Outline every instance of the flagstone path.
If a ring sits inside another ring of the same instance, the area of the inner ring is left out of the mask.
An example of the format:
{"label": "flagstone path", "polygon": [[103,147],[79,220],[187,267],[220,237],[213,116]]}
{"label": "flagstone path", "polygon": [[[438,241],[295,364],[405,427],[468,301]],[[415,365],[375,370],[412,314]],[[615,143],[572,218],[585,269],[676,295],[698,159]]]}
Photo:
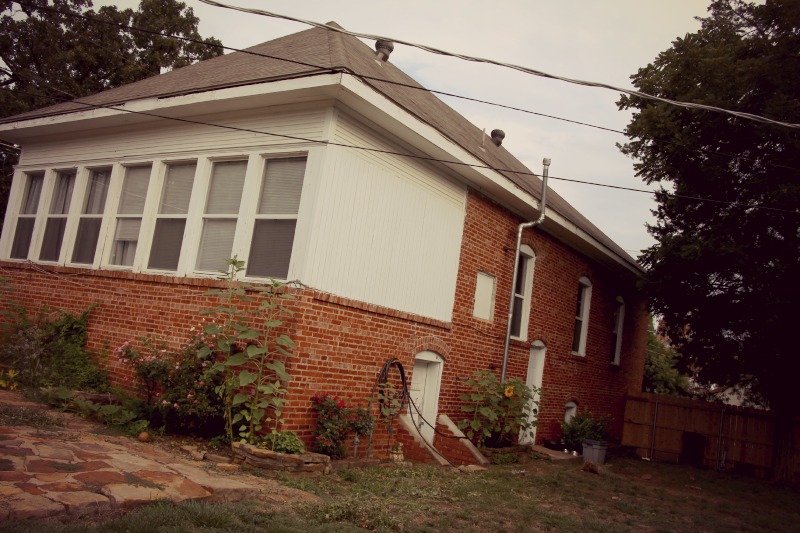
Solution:
{"label": "flagstone path", "polygon": [[[21,426],[0,426],[0,521],[8,519],[40,518],[66,513],[77,517],[119,509],[126,510],[158,500],[167,500],[178,503],[188,500],[235,501],[254,499],[279,504],[295,501],[319,501],[317,497],[300,490],[284,487],[273,480],[241,474],[230,474],[206,467],[207,463],[184,459],[174,452],[126,437],[97,435],[98,426],[72,415],[54,414],[63,417],[66,426],[43,429]],[[0,390],[0,404],[42,408],[37,404],[25,402],[19,394]]]}

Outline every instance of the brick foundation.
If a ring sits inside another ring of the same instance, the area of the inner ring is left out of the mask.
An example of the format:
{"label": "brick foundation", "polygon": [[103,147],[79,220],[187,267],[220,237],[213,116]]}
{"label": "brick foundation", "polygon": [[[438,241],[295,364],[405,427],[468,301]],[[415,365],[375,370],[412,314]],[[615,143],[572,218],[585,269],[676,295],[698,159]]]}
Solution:
{"label": "brick foundation", "polygon": [[[415,354],[427,349],[439,353],[444,360],[438,411],[457,421],[462,417],[459,396],[467,392],[465,381],[474,370],[490,368],[500,374],[517,223],[522,221],[481,194],[471,190],[468,200],[452,320],[444,322],[308,289],[291,289],[297,297],[290,305],[296,313],[284,324],[297,347],[287,367],[293,378],[289,390],[285,429],[297,432],[308,443],[316,420],[309,399],[315,392],[328,391],[363,402],[370,396],[377,374],[386,360],[396,356],[405,367],[410,382]],[[597,414],[613,416],[612,437],[621,437],[626,392],[640,390],[646,339],[646,315],[642,300],[634,291],[634,275],[600,265],[539,230],[525,233],[524,240],[536,253],[533,295],[527,339],[541,341],[547,346],[537,440],[559,438],[564,404],[571,400]],[[75,313],[97,304],[90,317],[88,348],[100,356],[116,385],[133,388],[131,371],[108,358],[117,345],[153,334],[177,347],[203,318],[199,311],[216,306],[216,298],[205,294],[209,288],[221,286],[217,280],[172,277],[0,261],[0,274],[10,278],[16,291],[0,296],[0,309],[13,299],[33,310],[43,305]],[[570,355],[577,285],[581,275],[590,278],[593,288],[586,357]],[[487,272],[497,278],[494,319],[489,322],[472,317],[477,271]],[[621,365],[610,365],[612,319],[616,296],[623,296],[626,306]],[[515,342],[511,345],[508,375],[525,378],[531,342]],[[375,438],[375,454],[385,455],[387,438]],[[416,458],[410,441],[405,451],[408,458]],[[436,443],[459,460],[447,443]]]}

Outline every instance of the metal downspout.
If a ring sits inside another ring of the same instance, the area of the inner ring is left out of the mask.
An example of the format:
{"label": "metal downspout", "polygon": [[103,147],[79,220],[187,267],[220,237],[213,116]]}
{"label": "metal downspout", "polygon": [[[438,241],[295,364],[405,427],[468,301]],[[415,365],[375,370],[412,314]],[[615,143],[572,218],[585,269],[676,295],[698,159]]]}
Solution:
{"label": "metal downspout", "polygon": [[507,329],[505,337],[504,350],[500,382],[504,384],[506,377],[508,362],[512,320],[514,301],[516,280],[518,272],[519,256],[521,244],[521,237],[524,229],[534,227],[542,223],[545,218],[548,174],[551,162],[551,158],[543,158],[543,171],[542,188],[540,206],[540,216],[534,221],[520,224],[518,227],[514,259],[514,266],[511,281],[511,292],[509,302]]}

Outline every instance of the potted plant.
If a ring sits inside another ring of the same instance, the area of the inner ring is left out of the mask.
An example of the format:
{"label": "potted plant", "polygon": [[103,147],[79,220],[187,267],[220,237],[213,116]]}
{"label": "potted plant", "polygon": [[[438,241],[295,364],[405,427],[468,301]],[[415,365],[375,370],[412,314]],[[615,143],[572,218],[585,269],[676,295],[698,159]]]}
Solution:
{"label": "potted plant", "polygon": [[608,446],[607,437],[608,439],[607,427],[610,421],[607,417],[594,417],[590,411],[586,411],[575,414],[569,422],[562,423],[562,442],[565,448],[571,451],[581,450],[584,458],[584,462],[591,462],[597,464],[603,464]]}
{"label": "potted plant", "polygon": [[391,461],[399,463],[404,461],[403,445],[400,441],[395,441],[390,451],[390,457]]}

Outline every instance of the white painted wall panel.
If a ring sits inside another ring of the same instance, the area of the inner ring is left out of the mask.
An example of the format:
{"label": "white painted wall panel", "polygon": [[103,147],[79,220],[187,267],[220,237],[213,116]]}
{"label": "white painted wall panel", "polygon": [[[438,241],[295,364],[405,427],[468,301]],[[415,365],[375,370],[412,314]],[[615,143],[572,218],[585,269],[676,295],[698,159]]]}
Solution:
{"label": "white painted wall panel", "polygon": [[50,138],[26,142],[20,163],[24,165],[48,165],[56,162],[67,164],[72,162],[117,161],[127,157],[151,157],[172,154],[220,151],[261,146],[271,146],[301,142],[280,135],[316,140],[321,140],[325,117],[325,107],[303,110],[272,110],[262,112],[254,111],[232,114],[191,117],[196,121],[276,134],[270,135],[224,128],[162,120],[149,125],[138,125],[130,127],[88,131],[80,136],[73,134],[56,139]]}
{"label": "white painted wall panel", "polygon": [[[302,281],[324,291],[370,303],[447,321],[451,320],[466,204],[466,189],[420,161],[391,155],[331,145],[326,152],[326,169],[321,178],[308,260]],[[406,150],[393,144],[346,115],[340,114],[336,123],[334,142],[401,152]]]}

